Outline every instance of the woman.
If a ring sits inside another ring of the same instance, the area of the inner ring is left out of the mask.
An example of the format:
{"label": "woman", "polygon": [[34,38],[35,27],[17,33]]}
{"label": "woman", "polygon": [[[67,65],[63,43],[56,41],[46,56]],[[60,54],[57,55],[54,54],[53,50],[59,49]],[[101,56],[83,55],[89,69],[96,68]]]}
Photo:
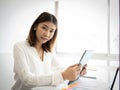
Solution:
{"label": "woman", "polygon": [[[55,56],[52,51],[57,35],[58,30],[57,25],[57,20],[55,16],[47,12],[44,12],[40,14],[40,15],[34,22],[31,27],[28,37],[25,41],[16,43],[14,46],[14,64],[15,80],[16,82],[12,88],[12,90],[40,90],[40,89],[42,90],[48,86],[50,87],[52,86],[56,86],[61,84],[66,80],[75,80],[79,75],[80,74],[81,66],[76,64],[71,66],[66,69],[61,68],[57,62]],[[82,75],[86,74],[86,70],[83,70],[81,74]],[[37,88],[39,89],[34,89]],[[42,87],[43,86],[45,87]]]}

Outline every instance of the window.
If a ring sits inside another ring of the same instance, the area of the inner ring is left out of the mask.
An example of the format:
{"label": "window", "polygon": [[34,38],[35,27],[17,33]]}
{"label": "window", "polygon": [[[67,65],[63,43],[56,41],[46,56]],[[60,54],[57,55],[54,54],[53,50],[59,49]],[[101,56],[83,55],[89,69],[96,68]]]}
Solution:
{"label": "window", "polygon": [[[99,53],[108,54],[109,52],[112,54],[118,54],[118,24],[118,6],[117,2],[119,0],[116,0],[116,2],[113,0],[112,0],[109,5],[108,1],[110,0],[78,0],[72,1],[64,0],[60,0],[59,2],[58,17],[59,27],[57,45],[57,52],[76,53],[81,53],[86,49],[94,50],[95,53]],[[110,4],[110,8],[109,6]],[[117,4],[114,4],[115,3]],[[114,10],[115,9],[117,10]]]}

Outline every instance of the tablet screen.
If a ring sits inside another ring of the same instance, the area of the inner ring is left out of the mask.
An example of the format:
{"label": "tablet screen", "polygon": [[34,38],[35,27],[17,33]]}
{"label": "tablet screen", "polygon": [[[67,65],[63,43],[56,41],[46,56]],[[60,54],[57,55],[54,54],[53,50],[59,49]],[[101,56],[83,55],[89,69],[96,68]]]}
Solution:
{"label": "tablet screen", "polygon": [[93,51],[94,50],[85,50],[81,58],[80,57],[79,65],[80,63],[83,67],[86,63],[87,65],[88,60],[92,57]]}

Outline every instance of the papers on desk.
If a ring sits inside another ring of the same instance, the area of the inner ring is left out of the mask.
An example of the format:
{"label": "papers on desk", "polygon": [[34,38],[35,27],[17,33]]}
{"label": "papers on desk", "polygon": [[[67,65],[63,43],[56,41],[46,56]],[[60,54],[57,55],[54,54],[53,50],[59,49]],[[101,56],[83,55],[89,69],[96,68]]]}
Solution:
{"label": "papers on desk", "polygon": [[75,83],[74,83],[64,88],[61,89],[63,90],[73,90],[77,87],[79,87],[79,82]]}
{"label": "papers on desk", "polygon": [[97,71],[95,70],[88,70],[86,75],[85,75],[82,77],[93,79],[97,79]]}
{"label": "papers on desk", "polygon": [[106,85],[107,84],[103,84],[102,81],[98,81],[97,79],[93,79],[85,78],[82,77],[80,78],[75,82],[68,86],[62,89],[63,90],[107,90]]}
{"label": "papers on desk", "polygon": [[96,79],[82,78],[81,78],[77,81],[81,83],[80,84],[78,88],[80,88],[75,90],[80,90],[78,89],[83,90],[106,90],[106,84],[101,81],[100,81]]}
{"label": "papers on desk", "polygon": [[[88,70],[86,75],[83,77],[81,77],[77,80],[71,84],[69,85],[71,86],[65,86],[67,87],[60,89],[63,90],[110,90],[110,86],[107,81],[103,81],[103,79],[101,78],[101,74],[99,77],[99,70],[93,69],[89,69],[91,70]],[[102,78],[106,79],[106,77],[104,77]]]}

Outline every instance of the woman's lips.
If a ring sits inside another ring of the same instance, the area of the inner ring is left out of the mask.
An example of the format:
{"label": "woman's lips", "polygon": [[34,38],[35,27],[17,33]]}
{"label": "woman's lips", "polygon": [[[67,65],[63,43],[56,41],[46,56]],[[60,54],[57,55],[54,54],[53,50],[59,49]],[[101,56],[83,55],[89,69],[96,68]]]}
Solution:
{"label": "woman's lips", "polygon": [[47,41],[48,39],[44,37],[40,37],[44,40]]}

